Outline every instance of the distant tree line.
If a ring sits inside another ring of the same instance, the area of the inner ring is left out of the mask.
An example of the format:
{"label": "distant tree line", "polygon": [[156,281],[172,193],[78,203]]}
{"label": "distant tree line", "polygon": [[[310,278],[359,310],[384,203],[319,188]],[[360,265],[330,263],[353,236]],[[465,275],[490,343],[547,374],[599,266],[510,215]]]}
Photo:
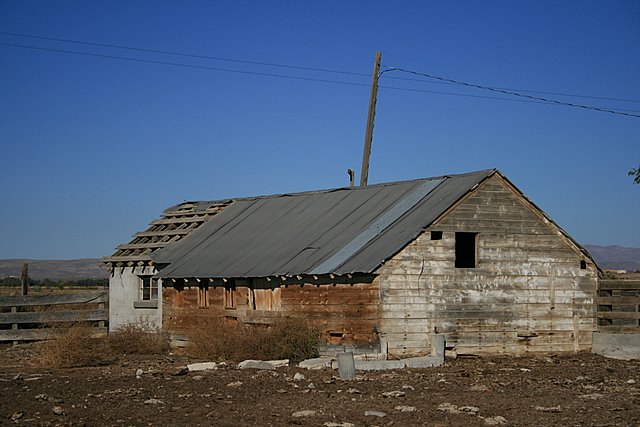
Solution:
{"label": "distant tree line", "polygon": [[[38,287],[55,287],[59,288],[68,287],[87,287],[108,286],[109,282],[109,278],[92,278],[68,280],[55,280],[46,278],[41,280],[33,279],[29,278],[29,286]],[[17,287],[21,286],[21,279],[18,277],[7,277],[0,279],[0,286],[5,287]]]}

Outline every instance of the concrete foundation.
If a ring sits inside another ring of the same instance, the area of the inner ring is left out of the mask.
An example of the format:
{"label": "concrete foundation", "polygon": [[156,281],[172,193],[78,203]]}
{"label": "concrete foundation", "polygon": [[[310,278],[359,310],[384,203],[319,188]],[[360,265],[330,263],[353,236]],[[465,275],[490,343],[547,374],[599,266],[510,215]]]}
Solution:
{"label": "concrete foundation", "polygon": [[626,360],[636,359],[640,359],[640,334],[634,333],[611,333],[593,332],[592,352],[607,357]]}
{"label": "concrete foundation", "polygon": [[[410,368],[425,368],[439,366],[444,363],[445,345],[444,335],[436,335],[431,336],[432,349],[431,347],[431,355],[427,356],[410,358],[397,360],[355,360],[355,370],[384,370]],[[334,369],[338,369],[338,363],[335,361],[331,364]]]}

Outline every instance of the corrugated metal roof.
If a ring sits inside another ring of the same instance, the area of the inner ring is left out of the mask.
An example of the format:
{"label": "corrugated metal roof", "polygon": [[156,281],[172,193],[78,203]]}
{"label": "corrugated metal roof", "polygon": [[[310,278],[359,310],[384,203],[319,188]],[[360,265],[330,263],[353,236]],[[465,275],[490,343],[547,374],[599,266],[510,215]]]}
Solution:
{"label": "corrugated metal roof", "polygon": [[465,194],[496,171],[486,170],[467,174],[325,191],[240,199],[235,200],[227,207],[185,238],[154,253],[151,258],[158,264],[170,264],[157,275],[164,278],[183,278],[260,277],[284,275],[370,273],[419,235],[422,230]]}

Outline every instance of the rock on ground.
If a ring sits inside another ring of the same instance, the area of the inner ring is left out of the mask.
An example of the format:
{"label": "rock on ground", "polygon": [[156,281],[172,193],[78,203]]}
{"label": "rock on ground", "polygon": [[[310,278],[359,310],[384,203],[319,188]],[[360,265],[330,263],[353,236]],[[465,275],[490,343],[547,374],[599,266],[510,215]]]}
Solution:
{"label": "rock on ground", "polygon": [[281,360],[273,360],[269,361],[253,360],[246,360],[238,364],[238,369],[251,369],[268,370],[272,370],[281,367],[288,366],[290,360],[286,359]]}

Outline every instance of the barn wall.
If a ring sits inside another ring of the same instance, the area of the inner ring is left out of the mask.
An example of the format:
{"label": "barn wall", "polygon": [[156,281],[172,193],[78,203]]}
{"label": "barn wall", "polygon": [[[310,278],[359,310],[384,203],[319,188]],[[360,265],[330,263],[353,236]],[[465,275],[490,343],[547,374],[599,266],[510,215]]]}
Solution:
{"label": "barn wall", "polygon": [[[141,303],[141,292],[140,275],[148,276],[157,273],[154,267],[117,267],[113,269],[109,282],[109,330],[112,331],[117,328],[126,324],[131,323],[143,322],[151,326],[161,328],[162,326],[162,305],[159,300],[155,305],[151,303]],[[158,294],[161,295],[162,291],[162,286],[159,282]]]}
{"label": "barn wall", "polygon": [[289,286],[282,289],[282,311],[288,315],[307,318],[323,332],[326,342],[325,349],[329,351],[333,348],[341,350],[345,348],[352,349],[360,349],[364,352],[380,352],[378,332],[380,299],[378,283],[375,279],[372,283],[364,283],[325,285],[304,284],[303,286]]}
{"label": "barn wall", "polygon": [[378,332],[379,284],[371,276],[364,283],[357,280],[320,278],[316,281],[311,280],[300,283],[282,283],[275,279],[270,282],[264,279],[242,280],[235,280],[235,308],[226,308],[224,283],[218,281],[210,282],[206,293],[207,303],[203,303],[202,289],[205,285],[203,280],[200,285],[193,281],[171,287],[165,286],[163,293],[164,327],[178,337],[188,337],[189,328],[197,327],[203,320],[213,317],[225,317],[252,324],[268,324],[280,317],[302,317],[307,319],[324,334],[324,349],[344,346],[372,351],[379,351]]}
{"label": "barn wall", "polygon": [[[573,245],[552,225],[538,215],[521,196],[512,191],[507,183],[494,176],[388,262],[379,270],[382,305],[381,336],[390,356],[402,357],[427,353],[430,346],[430,336],[434,333],[444,334],[447,342],[458,353],[505,353],[516,354],[534,351],[573,351],[590,349],[592,333],[596,329],[594,299],[596,295],[597,269],[593,263],[573,249]],[[477,264],[475,268],[455,268],[455,235],[457,231],[478,232],[477,251]],[[443,232],[441,240],[432,240],[431,230]],[[581,269],[581,259],[586,265]]]}

